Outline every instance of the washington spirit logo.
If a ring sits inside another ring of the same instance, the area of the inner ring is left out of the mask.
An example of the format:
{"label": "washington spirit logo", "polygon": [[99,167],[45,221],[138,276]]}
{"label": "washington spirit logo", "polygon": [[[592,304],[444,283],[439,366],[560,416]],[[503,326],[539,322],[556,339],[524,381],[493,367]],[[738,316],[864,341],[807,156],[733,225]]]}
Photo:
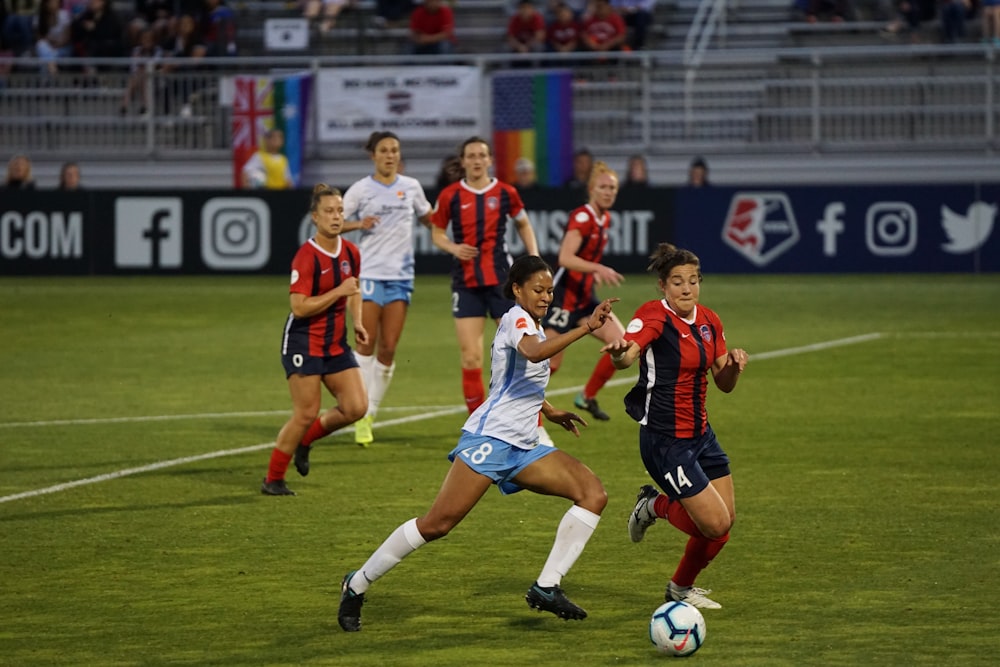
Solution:
{"label": "washington spirit logo", "polygon": [[759,267],[765,266],[798,242],[800,235],[792,207],[786,195],[780,192],[760,192],[756,193],[738,192],[733,196],[722,232],[722,238],[725,243]]}

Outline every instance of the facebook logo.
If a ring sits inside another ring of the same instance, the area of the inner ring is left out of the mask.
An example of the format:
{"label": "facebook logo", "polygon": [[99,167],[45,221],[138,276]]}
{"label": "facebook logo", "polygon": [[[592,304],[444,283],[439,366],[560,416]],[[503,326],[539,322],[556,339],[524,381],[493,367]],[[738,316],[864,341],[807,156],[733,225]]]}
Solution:
{"label": "facebook logo", "polygon": [[115,266],[125,268],[180,268],[182,264],[182,200],[176,197],[118,197],[115,203]]}

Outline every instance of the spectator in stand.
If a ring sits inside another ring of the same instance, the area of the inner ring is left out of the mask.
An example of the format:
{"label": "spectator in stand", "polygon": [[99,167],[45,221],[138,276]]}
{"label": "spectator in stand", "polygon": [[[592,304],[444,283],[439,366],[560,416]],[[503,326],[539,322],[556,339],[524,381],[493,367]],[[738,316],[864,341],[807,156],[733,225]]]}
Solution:
{"label": "spectator in stand", "polygon": [[71,17],[69,12],[61,7],[60,0],[42,0],[36,20],[35,29],[39,38],[35,44],[36,55],[44,63],[42,67],[43,71],[53,74],[58,72],[57,59],[70,57],[72,53],[70,38]]}
{"label": "spectator in stand", "polygon": [[589,187],[590,177],[594,161],[592,153],[587,148],[581,148],[574,153],[573,160],[573,176],[563,185],[570,188],[585,189]]}
{"label": "spectator in stand", "polygon": [[336,25],[337,18],[351,0],[306,0],[304,4],[303,16],[308,19],[313,20],[319,18],[322,14],[322,21],[319,27],[320,32],[324,34],[329,33]]}
{"label": "spectator in stand", "polygon": [[164,110],[168,113],[179,105],[179,112],[182,117],[189,117],[193,114],[192,103],[196,85],[191,75],[196,69],[196,63],[205,58],[207,51],[197,21],[193,14],[181,14],[178,20],[176,33],[164,48],[166,57],[162,71],[167,72],[179,72],[179,77],[158,77],[159,84],[166,86],[163,92]]}
{"label": "spectator in stand", "polygon": [[136,0],[133,17],[126,28],[127,32],[126,37],[127,44],[133,47],[140,44],[143,32],[147,29],[153,29],[156,43],[160,44],[168,39],[174,23],[174,16],[175,0]]}
{"label": "spectator in stand", "polygon": [[697,156],[691,161],[689,166],[687,187],[705,187],[710,185],[708,175],[708,168],[707,163],[703,157]]}
{"label": "spectator in stand", "polygon": [[848,20],[853,16],[853,9],[849,0],[808,0],[806,12],[806,21],[810,23],[816,23],[821,17],[829,17],[830,22],[839,23]]}
{"label": "spectator in stand", "polygon": [[627,39],[627,44],[632,51],[644,50],[649,30],[653,23],[655,0],[611,0],[612,7],[622,17],[627,28],[631,31]]}
{"label": "spectator in stand", "polygon": [[611,7],[610,0],[594,0],[593,14],[583,20],[581,32],[581,39],[583,50],[595,53],[608,53],[622,50],[625,46],[626,28],[623,18]]}
{"label": "spectator in stand", "polygon": [[205,0],[205,12],[202,19],[204,41],[206,48],[206,55],[212,57],[233,57],[237,55],[237,45],[236,38],[237,30],[236,13],[222,0]]}
{"label": "spectator in stand", "polygon": [[373,18],[373,26],[378,29],[388,28],[405,27],[407,21],[414,7],[412,0],[376,0],[375,5],[375,15]]}
{"label": "spectator in stand", "polygon": [[442,161],[436,180],[436,189],[439,192],[449,185],[461,179],[465,173],[461,163],[461,158],[456,155],[448,155]]}
{"label": "spectator in stand", "polygon": [[35,185],[32,175],[32,165],[30,160],[25,154],[17,154],[12,157],[8,163],[7,173],[5,181],[0,189],[7,190],[31,190],[35,189]]}
{"label": "spectator in stand", "polygon": [[4,6],[7,10],[6,16],[3,20],[0,33],[0,42],[16,56],[28,55],[35,41],[35,21],[39,12],[39,0],[0,0],[0,6]]}
{"label": "spectator in stand", "polygon": [[649,186],[648,175],[648,168],[646,160],[643,155],[633,155],[628,158],[626,169],[626,179],[623,185],[623,189],[636,188],[645,188]]}
{"label": "spectator in stand", "polygon": [[423,4],[416,6],[410,17],[410,27],[411,53],[417,55],[439,55],[450,54],[454,49],[455,40],[454,29],[454,15],[451,7],[446,4],[441,0],[424,0]]}
{"label": "spectator in stand", "polygon": [[509,20],[506,35],[507,44],[512,53],[536,53],[545,50],[546,32],[544,20],[541,13],[537,9],[532,0],[520,0],[517,11]]}
{"label": "spectator in stand", "polygon": [[141,103],[139,109],[139,115],[145,115],[152,107],[152,101],[149,97],[150,92],[147,86],[148,71],[147,62],[153,60],[155,68],[163,56],[163,49],[157,44],[155,28],[147,27],[140,34],[138,44],[132,49],[129,78],[119,111],[121,115],[127,115],[134,97],[141,96]]}
{"label": "spectator in stand", "polygon": [[987,43],[991,42],[994,47],[1000,48],[1000,0],[982,0],[983,11],[982,26],[982,34],[983,42]]}
{"label": "spectator in stand", "polygon": [[[941,0],[940,12],[941,35],[943,43],[955,43],[965,38],[966,31],[965,22],[971,8],[970,0]],[[998,0],[998,7],[1000,7],[1000,0]]]}
{"label": "spectator in stand", "polygon": [[290,189],[295,187],[294,181],[288,160],[282,151],[284,144],[284,132],[279,129],[270,129],[264,133],[263,146],[247,161],[242,170],[243,187],[249,189],[261,188],[274,189]]}
{"label": "spectator in stand", "polygon": [[[85,58],[108,58],[121,57],[124,53],[124,33],[121,22],[113,9],[109,6],[109,0],[89,0],[88,7],[73,21],[71,31],[75,55]],[[90,74],[95,70],[91,67],[85,67]]]}
{"label": "spectator in stand", "polygon": [[81,182],[81,173],[79,165],[74,162],[66,162],[61,166],[59,180],[57,188],[64,191],[74,191],[82,189]]}
{"label": "spectator in stand", "polygon": [[548,23],[546,36],[547,50],[559,53],[571,53],[579,50],[580,28],[571,7],[563,1],[555,6],[553,20]]}
{"label": "spectator in stand", "polygon": [[521,157],[516,160],[514,166],[515,174],[514,185],[521,194],[538,188],[535,164],[529,158]]}

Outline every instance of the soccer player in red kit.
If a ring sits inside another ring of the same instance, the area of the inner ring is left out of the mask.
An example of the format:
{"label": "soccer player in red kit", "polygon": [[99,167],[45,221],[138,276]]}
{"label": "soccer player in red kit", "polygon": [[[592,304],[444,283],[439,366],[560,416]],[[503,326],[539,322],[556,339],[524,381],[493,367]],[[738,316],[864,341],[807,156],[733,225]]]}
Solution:
{"label": "soccer player in red kit", "polygon": [[502,288],[512,261],[506,246],[505,237],[508,222],[512,222],[525,247],[525,254],[538,255],[536,238],[520,196],[515,188],[490,176],[489,169],[493,164],[490,145],[483,138],[471,137],[461,144],[459,153],[465,177],[448,186],[440,193],[431,215],[433,243],[454,257],[452,272],[452,309],[461,358],[463,395],[470,415],[484,400],[485,396],[482,374],[483,358],[483,338],[487,314],[496,321],[511,308],[512,302],[503,295]]}
{"label": "soccer player in red kit", "polygon": [[[360,290],[360,253],[355,245],[341,237],[344,224],[344,207],[341,192],[322,183],[313,188],[310,210],[317,231],[315,236],[300,247],[292,261],[289,314],[284,330],[281,354],[293,403],[293,414],[279,432],[260,493],[267,495],[296,495],[287,487],[284,477],[293,455],[298,472],[304,476],[309,472],[309,452],[312,441],[363,418],[367,409],[367,395],[358,364],[347,340],[347,312],[351,317],[355,341],[360,344],[368,343],[368,335],[362,323],[362,298]],[[319,415],[323,385],[337,399],[337,405]]]}
{"label": "soccer player in red kit", "polygon": [[705,407],[709,371],[716,386],[726,394],[733,390],[748,361],[748,354],[742,348],[728,350],[721,320],[714,312],[699,304],[701,274],[699,258],[691,252],[662,242],[652,256],[649,270],[657,274],[659,288],[665,298],[643,304],[626,327],[627,350],[620,352],[612,350],[611,359],[619,370],[640,362],[638,382],[625,398],[626,412],[640,424],[639,449],[648,474],[662,487],[663,495],[650,485],[642,486],[627,524],[631,540],[638,543],[657,518],[664,518],[689,536],[684,554],[666,589],[665,599],[686,602],[704,610],[722,607],[706,595],[712,591],[694,587],[695,579],[727,543],[735,515],[734,487],[727,457],[708,421]]}
{"label": "soccer player in red kit", "polygon": [[[619,183],[617,173],[604,162],[598,161],[592,167],[588,184],[589,202],[571,212],[560,247],[558,260],[559,268],[554,278],[556,288],[553,300],[544,323],[546,335],[565,332],[578,326],[600,302],[595,291],[595,285],[619,286],[624,279],[620,273],[601,263],[608,240],[608,231],[611,219],[609,211],[617,196]],[[612,376],[616,369],[606,353],[601,356],[582,393],[577,396],[574,403],[577,408],[586,410],[598,420],[608,420],[610,416],[598,406],[596,395]],[[612,313],[603,326],[591,333],[605,344],[621,339],[625,332],[620,320]],[[562,356],[561,352],[550,359],[550,369],[553,373],[561,366]]]}

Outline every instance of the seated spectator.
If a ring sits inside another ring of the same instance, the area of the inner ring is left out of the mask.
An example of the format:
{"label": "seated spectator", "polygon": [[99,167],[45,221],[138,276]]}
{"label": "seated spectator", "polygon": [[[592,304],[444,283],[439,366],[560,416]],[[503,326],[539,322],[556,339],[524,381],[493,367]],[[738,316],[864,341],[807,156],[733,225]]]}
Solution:
{"label": "seated spectator", "polygon": [[821,18],[828,17],[831,22],[843,22],[852,18],[853,14],[853,10],[849,0],[808,0],[806,12],[806,21],[810,23],[815,23]]}
{"label": "seated spectator", "polygon": [[70,57],[72,53],[70,38],[71,17],[69,11],[60,7],[60,0],[42,0],[36,20],[35,29],[39,37],[35,45],[36,56],[43,61],[43,70],[53,74],[58,72],[57,59]]}
{"label": "seated spectator", "polygon": [[571,53],[579,49],[580,28],[571,7],[563,1],[556,5],[554,19],[548,24],[546,38],[547,49],[552,52],[563,53]]}
{"label": "seated spectator", "polygon": [[8,163],[7,174],[4,182],[0,189],[7,190],[26,190],[35,189],[35,184],[32,175],[32,165],[30,160],[26,155],[18,154],[12,157]]}
{"label": "seated spectator", "polygon": [[73,191],[82,189],[81,180],[81,173],[79,165],[74,162],[66,162],[61,166],[58,186],[58,190]]}
{"label": "seated spectator", "polygon": [[75,55],[85,58],[106,58],[121,57],[124,53],[123,31],[121,22],[107,0],[89,0],[88,7],[72,23],[71,31],[74,51]]}
{"label": "seated spectator", "polygon": [[408,19],[414,7],[412,0],[376,0],[375,5],[375,16],[373,21],[376,28],[383,28],[402,27]]}
{"label": "seated spectator", "polygon": [[163,56],[163,50],[157,43],[155,29],[148,27],[140,34],[139,43],[132,49],[129,78],[120,107],[120,115],[125,115],[129,112],[132,102],[137,96],[141,97],[139,115],[144,115],[152,108],[152,101],[149,97],[149,90],[146,84],[149,72],[147,61],[160,61]]}
{"label": "seated spectator", "polygon": [[611,7],[610,0],[595,0],[594,5],[593,15],[588,18],[584,19],[581,30],[581,41],[583,50],[598,53],[607,53],[621,50],[625,46],[626,30],[624,19]]}
{"label": "seated spectator", "polygon": [[423,4],[417,6],[413,11],[410,17],[410,27],[411,53],[417,55],[450,54],[454,49],[455,38],[454,31],[454,17],[452,9],[441,0],[424,0]]}
{"label": "seated spectator", "polygon": [[535,164],[529,158],[521,157],[516,160],[514,167],[515,174],[514,185],[521,194],[534,189],[538,187]]}
{"label": "seated spectator", "polygon": [[966,31],[965,22],[972,5],[969,0],[941,0],[941,35],[943,43],[955,43],[965,38]]}
{"label": "seated spectator", "polygon": [[576,188],[585,189],[588,187],[590,176],[594,161],[592,153],[587,148],[581,148],[574,153],[572,165],[573,173],[571,177],[564,185],[570,188]]}
{"label": "seated spectator", "polygon": [[322,20],[319,27],[321,33],[329,33],[336,25],[337,18],[351,0],[305,0],[304,7],[303,16],[308,19],[313,20],[319,18],[322,14]]}
{"label": "seated spectator", "polygon": [[177,23],[177,32],[164,48],[165,58],[162,72],[177,72],[179,76],[169,77],[157,77],[157,81],[162,87],[162,109],[166,114],[179,108],[179,114],[184,118],[192,115],[192,97],[195,93],[196,84],[192,75],[196,70],[196,63],[204,59],[207,53],[207,48],[204,43],[195,17],[189,14],[182,14]]}
{"label": "seated spectator", "polygon": [[7,12],[0,28],[0,42],[16,56],[27,55],[35,42],[35,28],[34,24],[39,11],[39,0],[0,0],[0,4],[6,8]]}
{"label": "seated spectator", "polygon": [[689,187],[705,187],[709,185],[708,172],[708,168],[707,163],[703,157],[697,156],[691,160],[689,167],[687,185]]}
{"label": "seated spectator", "polygon": [[888,23],[882,31],[882,35],[893,36],[907,31],[911,32],[911,38],[915,41],[919,40],[918,32],[922,21],[932,20],[934,16],[933,0],[896,0],[894,10],[896,17]]}
{"label": "seated spectator", "polygon": [[625,171],[626,177],[622,187],[625,188],[643,188],[648,187],[648,169],[646,159],[641,155],[632,155],[628,159]]}
{"label": "seated spectator", "polygon": [[203,17],[202,32],[206,49],[206,55],[212,57],[237,56],[237,47],[236,36],[237,30],[236,13],[222,0],[205,0],[205,6],[206,12]]}
{"label": "seated spectator", "polygon": [[612,7],[623,19],[625,24],[629,31],[627,41],[629,48],[634,51],[643,50],[645,46],[649,30],[653,23],[655,0],[611,0]]}
{"label": "seated spectator", "polygon": [[507,44],[512,53],[534,53],[542,51],[545,47],[546,31],[544,20],[541,13],[537,10],[532,0],[520,0],[517,12],[509,19],[506,36]]}
{"label": "seated spectator", "polygon": [[171,30],[171,26],[174,22],[174,14],[175,0],[135,0],[134,16],[129,22],[127,28],[126,42],[129,47],[134,47],[140,43],[141,34],[148,28],[154,30],[155,40],[158,44],[167,39]]}

